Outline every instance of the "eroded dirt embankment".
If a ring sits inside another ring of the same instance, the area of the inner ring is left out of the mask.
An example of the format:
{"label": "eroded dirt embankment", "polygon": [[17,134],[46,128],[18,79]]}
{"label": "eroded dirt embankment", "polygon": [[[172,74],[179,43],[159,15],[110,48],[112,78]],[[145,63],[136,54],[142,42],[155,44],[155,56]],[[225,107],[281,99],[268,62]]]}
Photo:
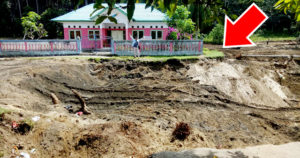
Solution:
{"label": "eroded dirt embankment", "polygon": [[[4,145],[0,149],[6,155],[12,155],[11,148],[15,145],[21,144],[23,152],[36,148],[36,152],[31,157],[126,157],[130,156],[143,157],[158,152],[168,150],[175,151],[200,147],[221,148],[233,148],[264,144],[277,144],[300,141],[300,115],[299,94],[294,91],[289,83],[296,83],[292,87],[299,86],[297,82],[290,81],[299,81],[299,65],[293,62],[289,63],[287,67],[279,68],[280,63],[268,62],[225,60],[221,61],[201,59],[200,61],[186,61],[170,60],[166,62],[102,60],[98,63],[84,60],[72,59],[48,59],[41,60],[13,59],[11,60],[2,60],[0,64],[0,107],[10,109],[11,113],[4,116],[0,123],[0,143]],[[24,135],[18,134],[10,128],[11,122],[30,119],[34,116],[41,116],[40,120],[34,123],[33,129]],[[75,112],[80,107],[79,102],[70,89],[75,89],[82,95],[93,114],[78,117],[64,108],[65,106],[72,105]],[[181,141],[172,139],[172,133],[178,121],[190,124],[192,130],[191,134],[185,141]],[[61,104],[52,105],[50,93],[54,93],[61,100]]]}

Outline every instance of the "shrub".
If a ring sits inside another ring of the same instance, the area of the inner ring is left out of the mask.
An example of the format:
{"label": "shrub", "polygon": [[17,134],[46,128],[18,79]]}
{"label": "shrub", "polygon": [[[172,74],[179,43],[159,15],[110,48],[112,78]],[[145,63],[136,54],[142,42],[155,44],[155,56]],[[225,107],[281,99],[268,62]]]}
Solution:
{"label": "shrub", "polygon": [[180,122],[181,123],[177,123],[176,126],[176,127],[172,134],[173,136],[173,138],[183,141],[191,134],[191,130],[190,126],[186,123]]}
{"label": "shrub", "polygon": [[167,37],[168,40],[177,40],[178,38],[177,33],[175,32],[170,32],[168,36]]}
{"label": "shrub", "polygon": [[209,36],[208,34],[209,38],[212,38],[212,42],[216,44],[221,44],[223,43],[224,33],[224,26],[220,24],[217,24],[209,34]]}

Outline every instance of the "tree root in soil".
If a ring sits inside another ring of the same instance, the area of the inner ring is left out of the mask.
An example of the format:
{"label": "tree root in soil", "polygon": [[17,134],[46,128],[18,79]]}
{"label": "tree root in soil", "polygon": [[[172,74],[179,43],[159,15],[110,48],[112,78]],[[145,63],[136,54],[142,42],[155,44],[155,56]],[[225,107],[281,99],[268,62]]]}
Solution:
{"label": "tree root in soil", "polygon": [[81,103],[81,107],[79,111],[81,111],[85,114],[90,114],[92,113],[88,111],[87,108],[86,103],[79,93],[80,92],[75,91],[77,90],[72,89],[72,91],[80,102]]}

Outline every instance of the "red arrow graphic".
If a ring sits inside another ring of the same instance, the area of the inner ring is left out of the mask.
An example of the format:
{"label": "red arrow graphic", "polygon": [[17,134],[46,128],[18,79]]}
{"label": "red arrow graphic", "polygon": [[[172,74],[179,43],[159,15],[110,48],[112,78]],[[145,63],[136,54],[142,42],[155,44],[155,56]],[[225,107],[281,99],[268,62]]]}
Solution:
{"label": "red arrow graphic", "polygon": [[226,15],[225,18],[224,41],[223,44],[223,48],[244,47],[256,46],[256,45],[249,37],[265,22],[268,18],[268,16],[254,3],[234,22]]}

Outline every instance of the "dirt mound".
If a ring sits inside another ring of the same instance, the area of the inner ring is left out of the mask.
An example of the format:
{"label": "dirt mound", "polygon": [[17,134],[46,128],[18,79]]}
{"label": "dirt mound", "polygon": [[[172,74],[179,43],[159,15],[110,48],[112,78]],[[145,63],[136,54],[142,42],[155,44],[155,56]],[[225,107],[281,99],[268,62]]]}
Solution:
{"label": "dirt mound", "polygon": [[[160,151],[175,151],[200,147],[221,148],[233,148],[270,143],[276,144],[299,141],[300,122],[300,108],[297,101],[298,95],[290,91],[284,80],[280,84],[273,63],[248,62],[244,63],[232,60],[220,61],[211,60],[189,61],[170,60],[165,62],[102,60],[98,63],[75,59],[63,59],[35,60],[19,59],[15,60],[1,61],[0,66],[2,78],[0,80],[0,107],[11,110],[12,114],[7,114],[0,124],[0,143],[4,144],[0,149],[5,155],[17,155],[21,150],[15,153],[11,153],[12,147],[21,143],[22,151],[29,152],[33,149],[37,149],[35,153],[29,153],[34,157],[144,157]],[[10,128],[12,120],[18,122],[30,119],[34,116],[41,116],[40,120],[34,123],[33,128],[25,135],[19,135]],[[80,103],[71,89],[78,91],[86,102],[89,109],[94,114],[78,116],[63,107],[73,106],[75,112],[80,107]],[[182,140],[174,139],[172,133],[180,121],[189,127],[189,136]],[[62,103],[52,105],[51,93],[55,94]],[[290,76],[291,67],[281,72],[286,79]]]}
{"label": "dirt mound", "polygon": [[232,97],[236,101],[255,106],[268,106],[277,108],[280,107],[287,107],[291,105],[291,100],[295,100],[297,98],[289,90],[289,89],[281,85],[280,82],[283,78],[280,78],[281,72],[273,66],[268,63],[250,62],[245,61],[239,62],[228,60],[224,62],[211,62],[207,64],[203,62],[201,62],[192,66],[188,73],[194,80],[199,82],[199,84],[215,85],[217,89]]}

